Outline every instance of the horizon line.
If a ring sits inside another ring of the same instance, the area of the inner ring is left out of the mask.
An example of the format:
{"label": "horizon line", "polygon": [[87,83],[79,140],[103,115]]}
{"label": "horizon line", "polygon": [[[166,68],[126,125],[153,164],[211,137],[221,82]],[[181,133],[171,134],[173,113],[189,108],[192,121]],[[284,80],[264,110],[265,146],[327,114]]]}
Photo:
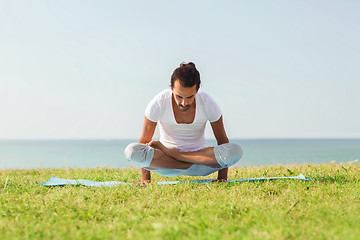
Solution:
{"label": "horizon line", "polygon": [[[139,138],[0,138],[0,141],[53,141],[51,140],[58,141],[87,141],[98,140],[106,141],[127,140],[135,140],[135,141]],[[229,140],[360,140],[360,137],[262,137],[260,138],[229,138]],[[214,138],[205,138],[205,140],[217,140]]]}

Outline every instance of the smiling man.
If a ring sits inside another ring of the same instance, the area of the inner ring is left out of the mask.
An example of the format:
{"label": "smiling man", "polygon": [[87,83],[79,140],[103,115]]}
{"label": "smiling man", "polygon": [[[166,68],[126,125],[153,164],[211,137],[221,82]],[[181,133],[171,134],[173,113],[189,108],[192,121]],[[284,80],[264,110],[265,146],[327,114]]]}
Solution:
{"label": "smiling man", "polygon": [[[200,85],[200,75],[193,62],[179,64],[181,66],[176,68],[171,77],[171,88],[163,91],[153,98],[146,108],[142,134],[138,142],[130,144],[125,150],[126,158],[133,163],[141,167],[141,182],[150,182],[151,178],[150,171],[170,177],[182,175],[199,176],[204,176],[218,171],[218,181],[227,181],[228,167],[233,165],[240,160],[242,153],[242,149],[238,144],[230,143],[228,139],[224,128],[222,114],[220,108],[210,96],[204,92],[199,91]],[[218,145],[214,147],[206,147],[205,142],[204,133],[207,121],[209,121]],[[151,141],[157,124],[159,124],[160,130],[160,140]]]}

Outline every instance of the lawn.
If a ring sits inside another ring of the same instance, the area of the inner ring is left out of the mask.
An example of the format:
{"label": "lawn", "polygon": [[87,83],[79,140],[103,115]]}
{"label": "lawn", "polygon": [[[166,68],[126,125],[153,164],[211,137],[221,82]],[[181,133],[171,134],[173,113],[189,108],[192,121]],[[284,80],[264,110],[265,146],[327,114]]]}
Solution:
{"label": "lawn", "polygon": [[[97,181],[113,181],[136,182],[140,179],[139,171],[135,169],[53,169],[7,170],[0,171],[0,239],[184,239],[360,239],[360,163],[342,163],[340,164],[300,165],[230,168],[229,179],[264,177],[295,176],[301,174],[315,181],[283,180],[256,182],[196,184],[185,184],[158,186],[154,184],[145,187],[139,186],[91,187],[78,186],[44,187],[39,183],[47,180],[52,176],[73,179],[87,179]],[[185,177],[167,178],[153,173],[153,181],[187,180],[194,179],[216,178],[216,174],[205,177]]]}

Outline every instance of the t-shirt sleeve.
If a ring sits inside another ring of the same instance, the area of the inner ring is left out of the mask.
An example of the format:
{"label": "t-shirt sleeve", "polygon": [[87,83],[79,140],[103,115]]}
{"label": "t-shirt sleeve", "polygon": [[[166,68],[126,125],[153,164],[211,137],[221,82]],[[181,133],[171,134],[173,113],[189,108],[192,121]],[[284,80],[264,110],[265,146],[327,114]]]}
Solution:
{"label": "t-shirt sleeve", "polygon": [[215,121],[219,120],[222,115],[222,113],[220,108],[218,105],[209,95],[204,93],[203,96],[203,100],[204,100],[207,117],[210,122],[215,122]]}
{"label": "t-shirt sleeve", "polygon": [[153,122],[157,122],[159,120],[161,112],[161,108],[160,99],[159,95],[157,95],[150,101],[146,108],[145,113],[146,118]]}

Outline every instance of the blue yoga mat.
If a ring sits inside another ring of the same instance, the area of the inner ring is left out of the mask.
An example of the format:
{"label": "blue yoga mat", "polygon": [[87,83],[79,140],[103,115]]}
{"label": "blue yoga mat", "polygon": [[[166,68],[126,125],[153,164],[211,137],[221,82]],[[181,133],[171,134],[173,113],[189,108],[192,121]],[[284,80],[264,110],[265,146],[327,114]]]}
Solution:
{"label": "blue yoga mat", "polygon": [[[114,181],[98,182],[89,180],[81,179],[74,180],[68,179],[63,179],[52,176],[48,182],[41,182],[42,185],[47,186],[53,186],[76,185],[81,185],[95,187],[107,186],[128,185],[133,185],[133,183]],[[239,182],[260,181],[266,181],[282,179],[297,179],[306,181],[313,180],[306,178],[301,174],[300,175],[291,177],[282,177],[252,178],[242,179],[228,180],[227,182]],[[211,182],[216,179],[206,179],[205,180],[201,180],[179,181],[169,181],[157,182],[157,185],[173,185],[182,183],[203,184]]]}

